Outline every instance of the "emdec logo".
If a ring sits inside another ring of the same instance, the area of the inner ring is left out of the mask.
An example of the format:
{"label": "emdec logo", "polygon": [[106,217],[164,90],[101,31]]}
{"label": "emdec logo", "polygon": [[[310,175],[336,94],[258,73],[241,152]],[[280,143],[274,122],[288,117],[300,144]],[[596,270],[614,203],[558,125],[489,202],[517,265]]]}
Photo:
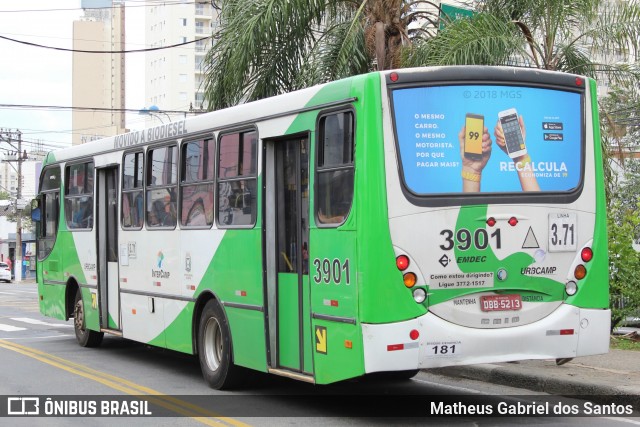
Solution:
{"label": "emdec logo", "polygon": [[164,258],[164,253],[163,255],[162,251],[159,251],[157,255],[157,265],[159,269],[162,269],[162,265]]}

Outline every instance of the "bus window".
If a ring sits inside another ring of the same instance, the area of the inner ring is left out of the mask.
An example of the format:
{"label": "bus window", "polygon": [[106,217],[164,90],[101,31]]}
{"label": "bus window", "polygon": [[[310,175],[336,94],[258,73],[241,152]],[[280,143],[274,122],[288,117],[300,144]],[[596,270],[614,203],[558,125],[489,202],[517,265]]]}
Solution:
{"label": "bus window", "polygon": [[342,112],[325,116],[320,119],[317,164],[317,187],[316,210],[318,223],[336,225],[344,222],[352,205],[354,180],[353,153],[353,116],[351,112]]}
{"label": "bus window", "polygon": [[93,197],[94,187],[93,183],[94,171],[94,166],[93,162],[86,162],[84,163],[76,164],[66,167],[65,182],[65,218],[67,226],[70,230],[79,229],[88,230],[92,228],[93,222]]}
{"label": "bus window", "polygon": [[144,213],[143,192],[143,152],[137,152],[124,155],[124,160],[122,188],[122,227],[126,229],[140,229],[143,224]]}
{"label": "bus window", "polygon": [[157,148],[149,151],[147,165],[146,216],[147,226],[151,228],[159,227],[170,228],[174,228],[176,224],[176,197],[177,175],[177,147],[175,146]]}
{"label": "bus window", "polygon": [[41,189],[41,193],[42,219],[39,224],[38,255],[38,259],[42,260],[47,257],[53,248],[56,238],[59,214],[59,205],[60,171],[59,167],[56,166],[46,169],[42,176]]}
{"label": "bus window", "polygon": [[221,137],[219,145],[218,158],[218,223],[221,227],[238,226],[250,226],[254,224],[256,217],[257,171],[257,136],[256,132],[227,134]]}
{"label": "bus window", "polygon": [[214,148],[215,144],[213,140],[199,140],[186,143],[182,147],[182,172],[180,192],[181,192],[180,225],[186,227],[209,227],[213,224],[214,210],[213,204],[214,184]]}

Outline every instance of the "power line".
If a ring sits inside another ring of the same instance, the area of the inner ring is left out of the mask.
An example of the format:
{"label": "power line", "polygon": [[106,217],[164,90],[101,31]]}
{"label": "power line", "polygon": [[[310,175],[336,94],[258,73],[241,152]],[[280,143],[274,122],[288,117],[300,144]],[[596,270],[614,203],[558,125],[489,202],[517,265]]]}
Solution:
{"label": "power line", "polygon": [[137,53],[164,50],[182,46],[199,42],[199,41],[211,39],[213,35],[194,40],[161,47],[127,50],[112,51],[100,50],[84,50],[64,48],[44,45],[39,44],[16,39],[0,35],[0,39],[3,39],[9,41],[34,47],[69,52],[100,54],[116,54]]}
{"label": "power line", "polygon": [[[0,104],[0,109],[4,108],[11,109],[15,108],[39,110],[61,110],[66,111],[71,110],[95,112],[130,112],[139,113],[140,109],[113,108],[97,107],[88,107],[66,106],[44,105],[18,104]],[[156,113],[181,114],[188,114],[186,113],[194,114],[194,112],[182,110],[159,110],[151,110],[151,112]]]}
{"label": "power line", "polygon": [[[47,35],[32,34],[18,33],[4,33],[5,35],[18,36],[22,36],[34,38],[43,38],[51,40],[52,39],[57,39],[67,41],[95,42],[101,43],[105,40],[94,39],[90,39],[74,37],[63,37]],[[126,44],[131,45],[146,45],[143,43],[135,43],[127,41]]]}
{"label": "power line", "polygon": [[[68,11],[93,10],[97,10],[114,9],[120,6],[112,6],[110,7],[105,7],[101,8],[99,7],[77,8],[63,8],[41,9],[33,9],[11,10],[0,10],[0,13],[24,13],[45,12]],[[208,1],[197,1],[189,2],[177,1],[171,2],[167,1],[160,4],[163,6],[188,5],[189,4],[195,5],[196,4],[208,4]],[[127,8],[138,7],[155,7],[159,4],[145,4],[147,3],[135,5],[133,4],[127,4],[123,5]],[[129,0],[127,3],[137,3]]]}

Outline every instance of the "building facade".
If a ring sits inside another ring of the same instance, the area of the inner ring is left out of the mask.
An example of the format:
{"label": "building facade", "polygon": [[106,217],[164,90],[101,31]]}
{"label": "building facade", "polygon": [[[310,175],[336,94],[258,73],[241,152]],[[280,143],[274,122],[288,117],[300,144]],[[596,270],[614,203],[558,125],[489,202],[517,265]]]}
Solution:
{"label": "building facade", "polygon": [[[154,0],[147,0],[145,11],[145,40],[148,48],[157,48],[186,43],[182,46],[151,51],[146,54],[145,63],[146,82],[145,91],[146,108],[152,113],[154,109],[180,111],[200,110],[204,108],[204,77],[202,65],[206,54],[211,45],[210,36],[215,29],[217,12],[209,2],[169,2]],[[184,117],[184,115],[173,113],[164,114],[154,113],[148,117],[148,126]]]}
{"label": "building facade", "polygon": [[[72,141],[73,145],[79,144],[125,132],[125,56],[123,52],[125,44],[125,11],[124,2],[109,0],[81,0],[81,7],[85,9],[83,19],[73,22],[73,40],[72,71],[73,75],[72,92],[72,104],[74,108],[72,115],[73,134]],[[90,53],[81,51],[115,52],[113,53]]]}

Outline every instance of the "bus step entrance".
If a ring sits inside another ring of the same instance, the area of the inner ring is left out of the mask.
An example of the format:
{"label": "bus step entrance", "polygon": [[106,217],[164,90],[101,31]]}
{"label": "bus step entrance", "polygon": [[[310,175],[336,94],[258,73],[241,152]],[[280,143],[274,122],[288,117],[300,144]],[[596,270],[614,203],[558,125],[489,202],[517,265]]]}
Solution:
{"label": "bus step entrance", "polygon": [[101,328],[100,331],[106,333],[110,334],[115,336],[122,337],[123,335],[121,330],[117,330],[105,328]]}
{"label": "bus step entrance", "polygon": [[278,369],[268,368],[268,372],[272,374],[286,377],[313,384],[315,384],[315,380],[313,376],[283,369]]}

